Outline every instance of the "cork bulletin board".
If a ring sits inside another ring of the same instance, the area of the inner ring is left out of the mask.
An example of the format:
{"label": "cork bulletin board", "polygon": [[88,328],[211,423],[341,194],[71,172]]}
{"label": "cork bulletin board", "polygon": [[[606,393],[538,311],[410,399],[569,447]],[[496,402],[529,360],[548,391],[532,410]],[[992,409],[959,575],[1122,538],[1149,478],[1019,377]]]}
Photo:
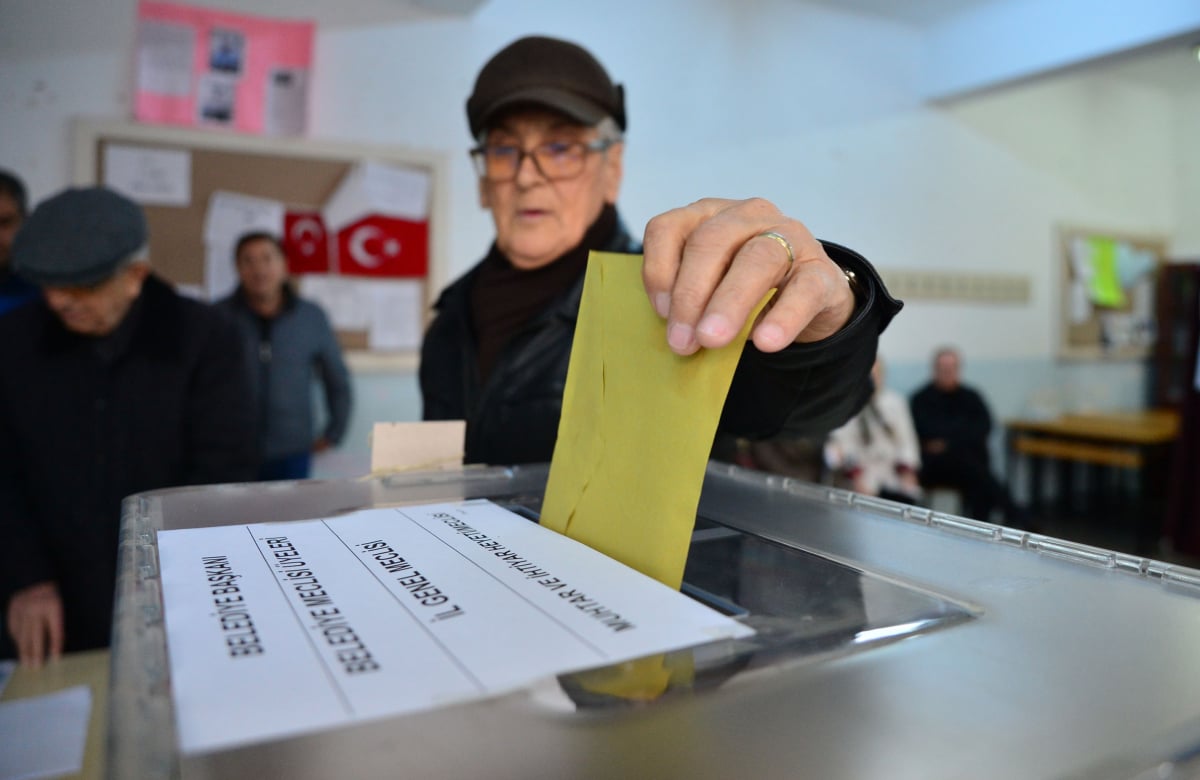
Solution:
{"label": "cork bulletin board", "polygon": [[1136,235],[1100,229],[1059,227],[1060,292],[1058,296],[1058,353],[1060,358],[1086,360],[1134,360],[1147,358],[1152,350],[1157,327],[1155,320],[1155,293],[1166,250],[1166,238]]}
{"label": "cork bulletin board", "polygon": [[[208,131],[162,126],[80,120],[75,129],[74,181],[80,185],[105,181],[105,150],[111,145],[144,149],[185,151],[190,159],[190,191],[186,200],[168,205],[143,203],[150,230],[150,253],[155,271],[173,284],[195,288],[205,285],[206,263],[204,228],[210,194],[218,190],[280,201],[290,208],[315,210],[325,203],[352,167],[366,159],[426,171],[430,177],[428,267],[421,304],[427,312],[430,297],[446,283],[444,220],[438,217],[446,213],[446,166],[441,154],[396,147],[381,147],[240,135],[222,131]],[[338,337],[347,351],[368,351],[367,333],[339,328]]]}

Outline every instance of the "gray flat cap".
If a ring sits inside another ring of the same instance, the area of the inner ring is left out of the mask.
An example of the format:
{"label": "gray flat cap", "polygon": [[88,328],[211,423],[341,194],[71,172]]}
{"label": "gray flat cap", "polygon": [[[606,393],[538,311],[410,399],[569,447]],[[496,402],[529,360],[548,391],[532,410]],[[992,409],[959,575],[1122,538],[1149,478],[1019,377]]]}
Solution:
{"label": "gray flat cap", "polygon": [[148,233],[144,214],[140,206],[124,196],[103,187],[67,189],[38,204],[17,233],[12,248],[13,271],[39,286],[90,286],[109,279],[126,259],[146,245]]}

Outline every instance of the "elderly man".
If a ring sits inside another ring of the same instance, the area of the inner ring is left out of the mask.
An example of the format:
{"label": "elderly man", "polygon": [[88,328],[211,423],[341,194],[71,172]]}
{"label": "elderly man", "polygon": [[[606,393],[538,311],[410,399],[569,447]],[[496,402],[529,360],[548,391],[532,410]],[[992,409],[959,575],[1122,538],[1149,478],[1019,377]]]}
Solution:
{"label": "elderly man", "polygon": [[[588,254],[592,250],[636,253],[642,249],[622,225],[615,206],[623,171],[624,93],[592,55],[573,43],[545,37],[527,37],[510,44],[483,66],[466,106],[482,205],[491,211],[497,237],[484,259],[443,292],[423,346],[420,374],[425,419],[467,419],[466,461],[504,464],[551,460]],[[767,202],[706,199],[656,217],[645,230],[643,276],[650,303],[665,321],[669,347],[681,355],[728,344],[769,289],[780,288],[773,305],[757,323],[737,369],[721,421],[721,430],[755,438],[771,434],[787,423],[790,430],[824,433],[848,419],[872,393],[868,378],[879,334],[899,308],[868,263],[852,251],[815,240],[806,227]]]}
{"label": "elderly man", "polygon": [[962,492],[964,515],[978,520],[990,521],[994,508],[1002,508],[1007,524],[1025,528],[1029,526],[1028,512],[1014,502],[1005,486],[991,473],[988,440],[992,427],[991,414],[982,394],[961,382],[961,356],[955,348],[943,347],[934,352],[931,381],[914,393],[910,402],[915,427],[920,441],[922,462],[919,479],[927,488],[942,485],[954,487]]}
{"label": "elderly man", "polygon": [[0,531],[0,593],[4,598],[7,631],[22,663],[37,664],[64,651],[107,646],[110,636],[121,500],[132,493],[170,486],[250,480],[255,468],[254,414],[234,323],[210,307],[178,296],[151,272],[145,250],[148,232],[139,206],[108,189],[68,189],[38,205],[19,232],[12,251],[16,270],[42,288],[43,299],[0,318]]}
{"label": "elderly man", "polygon": [[37,288],[33,285],[11,272],[11,249],[14,238],[27,212],[27,196],[24,184],[17,176],[7,171],[0,170],[0,315],[37,297]]}

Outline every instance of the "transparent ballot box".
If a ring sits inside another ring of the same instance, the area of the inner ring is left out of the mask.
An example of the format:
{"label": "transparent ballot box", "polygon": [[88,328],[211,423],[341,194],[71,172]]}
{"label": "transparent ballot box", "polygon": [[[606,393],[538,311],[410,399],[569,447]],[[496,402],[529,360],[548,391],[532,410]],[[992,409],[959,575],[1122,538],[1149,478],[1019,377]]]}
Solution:
{"label": "transparent ballot box", "polygon": [[[108,774],[115,778],[579,778],[881,777],[896,778],[1181,778],[1200,774],[1200,572],[724,465],[709,464],[681,593],[753,629],[752,635],[702,642],[655,657],[550,676],[497,695],[214,750],[182,751],[161,584],[157,531],[334,518],[362,509],[487,499],[531,521],[538,519],[547,466],[416,473],[374,480],[281,482],[162,490],[132,496],[124,501],[110,691]],[[649,691],[631,683],[651,659],[663,682]]]}

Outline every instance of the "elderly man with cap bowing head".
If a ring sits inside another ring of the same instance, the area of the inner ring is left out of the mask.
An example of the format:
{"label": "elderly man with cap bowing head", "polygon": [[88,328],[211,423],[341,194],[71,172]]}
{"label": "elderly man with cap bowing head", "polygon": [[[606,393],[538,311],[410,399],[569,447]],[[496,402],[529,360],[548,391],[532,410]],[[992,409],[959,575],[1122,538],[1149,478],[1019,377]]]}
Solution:
{"label": "elderly man with cap bowing head", "polygon": [[251,480],[255,471],[254,413],[241,356],[241,342],[232,322],[205,304],[182,298],[152,273],[146,252],[147,228],[140,206],[104,188],[68,189],[39,204],[17,234],[12,253],[15,270],[42,289],[42,300],[0,318],[0,509],[0,593],[4,600],[5,631],[22,663],[37,664],[62,652],[106,646],[110,636],[121,500],[132,493],[171,486]]}
{"label": "elderly man with cap bowing head", "polygon": [[[423,345],[420,375],[425,419],[467,419],[466,461],[503,464],[551,460],[588,254],[592,250],[636,253],[643,250],[619,219],[615,204],[622,178],[626,116],[624,91],[590,53],[573,43],[548,37],[526,37],[504,48],[482,67],[466,105],[482,207],[490,210],[497,237],[482,261],[444,291]],[[657,216],[645,228],[643,277],[649,302],[665,321],[669,347],[681,355],[730,343],[767,291],[779,288],[773,304],[752,331],[752,342],[744,349],[721,420],[722,432],[761,438],[787,428],[800,433],[825,433],[848,419],[872,394],[869,376],[880,332],[899,308],[867,261],[849,249],[814,239],[806,227],[761,198],[741,201],[708,198]]]}

